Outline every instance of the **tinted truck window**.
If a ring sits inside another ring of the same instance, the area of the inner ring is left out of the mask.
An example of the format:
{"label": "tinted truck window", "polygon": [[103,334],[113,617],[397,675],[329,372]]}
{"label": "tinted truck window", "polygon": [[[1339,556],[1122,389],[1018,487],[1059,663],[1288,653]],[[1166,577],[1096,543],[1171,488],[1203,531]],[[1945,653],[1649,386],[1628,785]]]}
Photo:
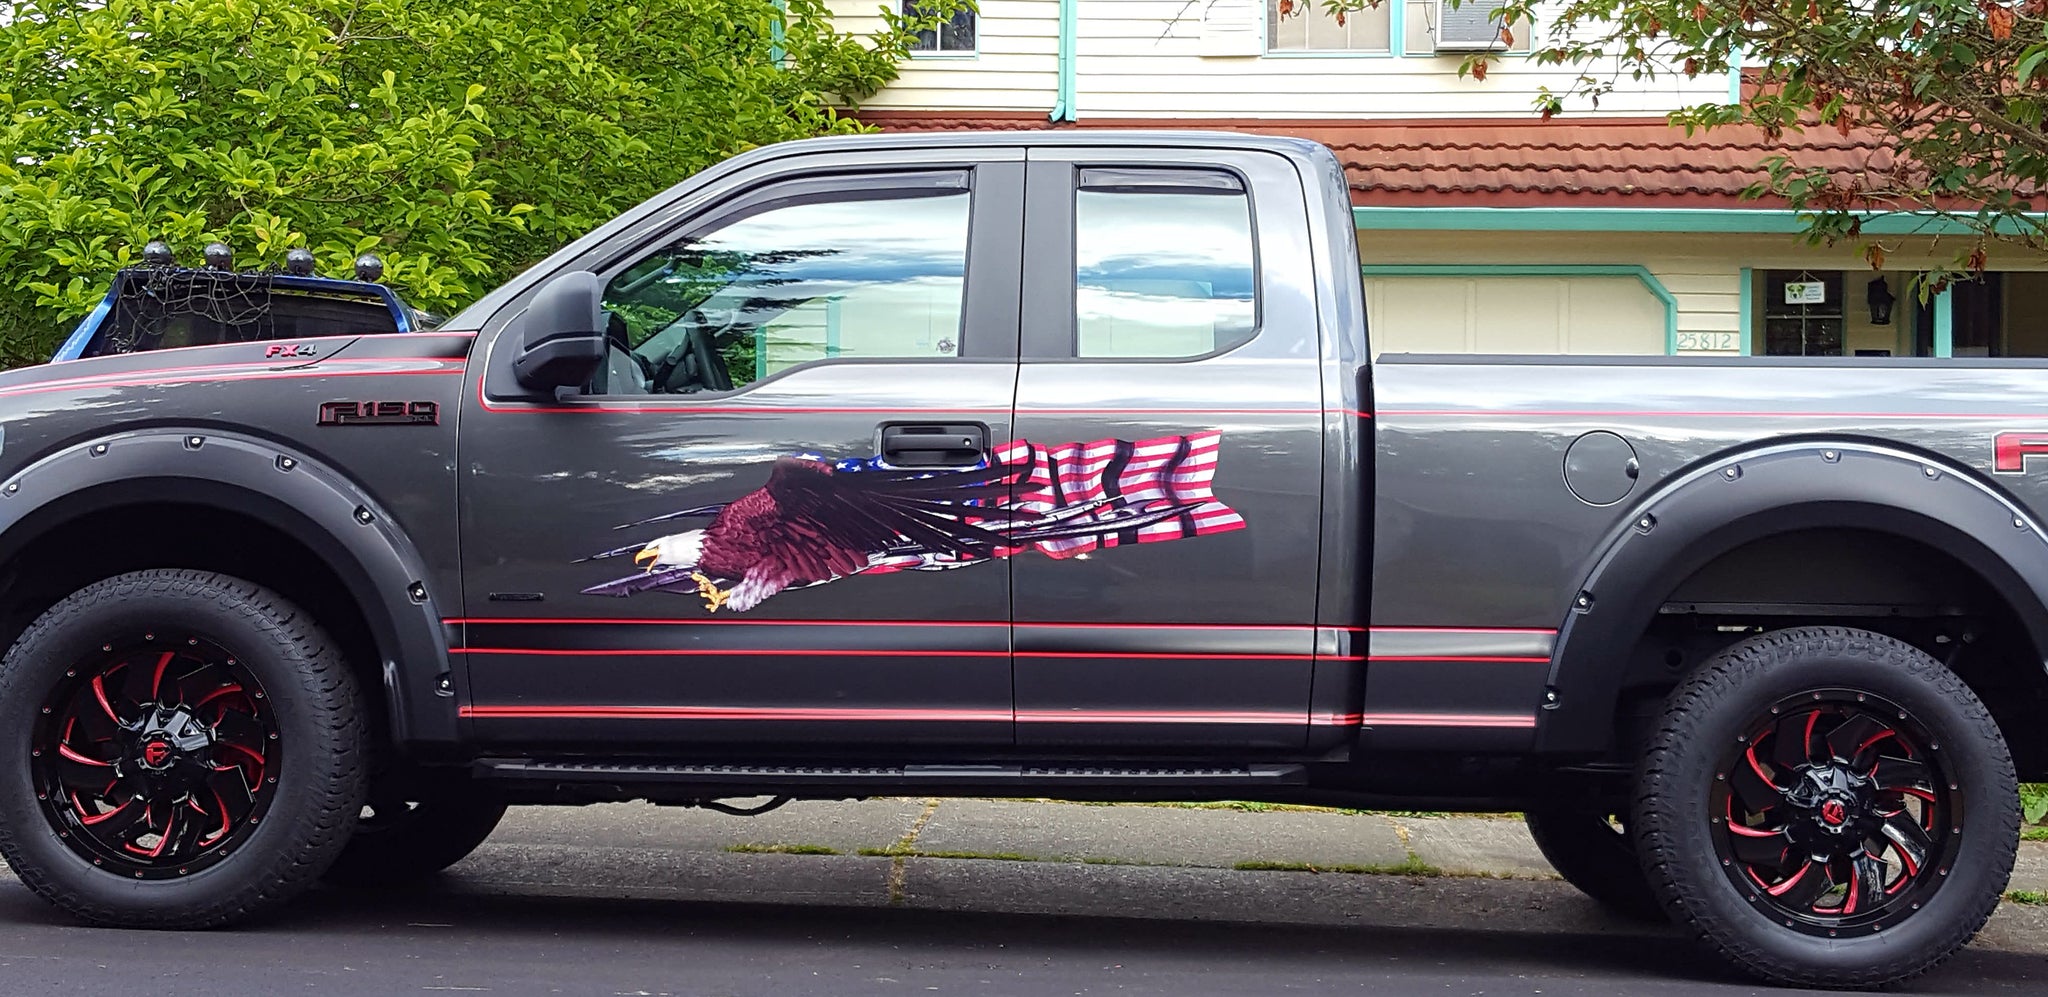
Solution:
{"label": "tinted truck window", "polygon": [[1255,271],[1249,200],[1239,178],[1227,172],[1196,170],[1083,169],[1076,195],[1076,356],[1087,358],[1164,358],[1201,356],[1234,348],[1251,339],[1255,329]]}
{"label": "tinted truck window", "polygon": [[614,374],[605,393],[678,393],[731,390],[797,365],[834,358],[911,358],[957,356],[961,322],[970,194],[965,190],[865,188],[791,198],[704,232],[683,237],[628,267],[609,283],[604,304],[614,316]]}

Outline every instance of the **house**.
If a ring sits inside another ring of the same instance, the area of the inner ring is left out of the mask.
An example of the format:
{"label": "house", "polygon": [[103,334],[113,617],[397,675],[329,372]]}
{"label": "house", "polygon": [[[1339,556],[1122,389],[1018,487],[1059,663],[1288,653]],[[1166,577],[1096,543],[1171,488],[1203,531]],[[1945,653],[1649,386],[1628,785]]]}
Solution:
{"label": "house", "polygon": [[[1213,128],[1311,137],[1336,149],[1350,180],[1377,351],[2048,356],[2048,259],[1999,246],[1985,280],[1959,285],[1923,305],[1910,288],[1917,268],[1954,258],[1955,238],[1939,239],[1924,219],[1889,217],[1868,227],[1886,240],[1888,270],[1873,272],[1853,246],[1807,246],[1784,203],[1741,198],[1765,157],[1783,149],[1755,132],[1727,128],[1689,137],[1663,119],[1676,106],[1735,98],[1740,74],[1650,81],[1545,122],[1533,109],[1539,91],[1567,91],[1576,73],[1526,59],[1534,32],[1518,25],[1482,80],[1459,76],[1463,56],[1503,41],[1480,1],[1394,0],[1336,22],[1316,0],[984,0],[923,40],[897,81],[863,105],[862,118],[890,130],[1091,127]],[[1829,132],[1798,135],[1800,162],[1849,174],[1886,165],[1881,145]],[[842,28],[873,28],[876,0],[832,0]]]}

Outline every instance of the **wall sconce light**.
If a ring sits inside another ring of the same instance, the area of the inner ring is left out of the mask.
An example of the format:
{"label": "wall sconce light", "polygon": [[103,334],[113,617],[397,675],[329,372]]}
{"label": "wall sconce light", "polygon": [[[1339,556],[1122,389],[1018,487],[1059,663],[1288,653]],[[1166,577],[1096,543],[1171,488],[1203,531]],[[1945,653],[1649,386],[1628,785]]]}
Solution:
{"label": "wall sconce light", "polygon": [[1893,306],[1895,299],[1884,277],[1880,276],[1870,281],[1867,287],[1867,300],[1870,310],[1872,323],[1876,325],[1891,325]]}

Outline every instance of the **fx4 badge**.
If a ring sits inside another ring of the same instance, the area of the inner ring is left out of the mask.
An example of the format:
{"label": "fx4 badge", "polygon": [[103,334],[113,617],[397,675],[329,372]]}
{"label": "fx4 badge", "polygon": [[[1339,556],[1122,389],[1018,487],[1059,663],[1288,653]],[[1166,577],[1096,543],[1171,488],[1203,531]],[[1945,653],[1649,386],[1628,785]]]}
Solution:
{"label": "fx4 badge", "polygon": [[2048,431],[2029,432],[2005,432],[1995,434],[1993,440],[1994,460],[1993,469],[1996,474],[2013,475],[2026,473],[2028,457],[2048,457]]}
{"label": "fx4 badge", "polygon": [[416,401],[410,402],[392,401],[364,402],[338,401],[325,403],[320,406],[317,424],[321,426],[366,425],[438,425],[438,404],[430,401]]}
{"label": "fx4 badge", "polygon": [[315,347],[308,344],[272,343],[266,347],[264,355],[265,359],[282,358],[309,358],[317,355]]}

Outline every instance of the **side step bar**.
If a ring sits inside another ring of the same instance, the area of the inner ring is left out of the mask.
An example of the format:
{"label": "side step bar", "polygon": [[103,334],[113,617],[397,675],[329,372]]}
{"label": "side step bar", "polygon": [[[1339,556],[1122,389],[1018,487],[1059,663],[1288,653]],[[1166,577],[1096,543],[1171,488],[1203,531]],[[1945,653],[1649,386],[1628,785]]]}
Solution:
{"label": "side step bar", "polygon": [[1306,784],[1306,768],[1298,764],[1227,766],[1119,766],[1047,764],[924,764],[840,767],[671,763],[591,760],[558,761],[511,758],[481,758],[473,764],[476,776],[524,784],[687,787],[753,793],[817,790],[883,792],[897,789],[977,791],[1128,790],[1295,786]]}

